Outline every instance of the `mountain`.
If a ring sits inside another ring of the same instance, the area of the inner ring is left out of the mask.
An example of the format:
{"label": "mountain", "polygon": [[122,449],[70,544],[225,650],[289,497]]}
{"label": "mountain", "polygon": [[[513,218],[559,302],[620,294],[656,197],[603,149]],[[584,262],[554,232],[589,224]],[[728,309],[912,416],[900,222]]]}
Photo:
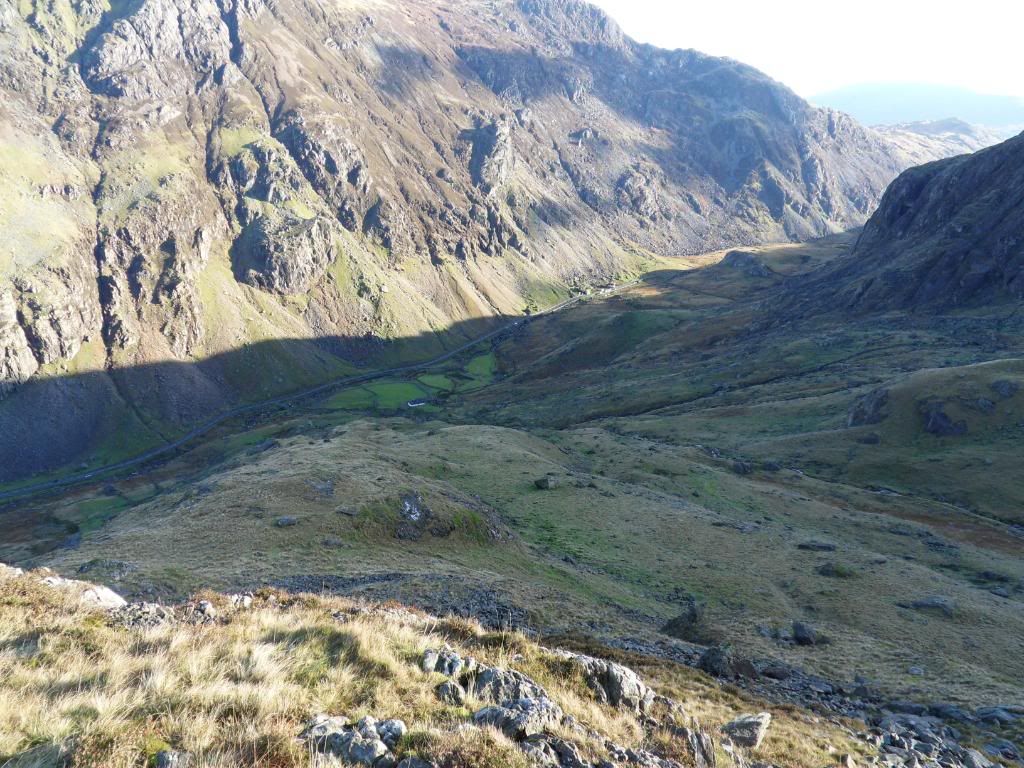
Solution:
{"label": "mountain", "polygon": [[890,186],[877,210],[869,220],[850,255],[809,276],[806,282],[796,284],[792,291],[805,304],[858,313],[895,310],[934,311],[966,306],[988,306],[1024,298],[1024,233],[1020,227],[1024,209],[1024,134],[978,153],[938,161],[906,171]]}
{"label": "mountain", "polygon": [[953,116],[972,124],[985,127],[996,132],[1004,139],[1024,129],[1024,100],[1018,97],[981,94],[965,88],[922,83],[864,83],[837,89],[810,97],[812,103],[841,110],[868,125],[887,125],[920,121],[940,121]]}
{"label": "mountain", "polygon": [[[494,326],[494,318],[554,303],[580,287],[635,273],[651,253],[682,254],[741,244],[808,238],[860,225],[907,160],[885,138],[838,112],[813,108],[782,85],[735,61],[638,45],[596,8],[571,0],[391,4],[367,0],[340,4],[298,0],[146,0],[125,4],[56,0],[0,8],[0,232],[0,341],[0,425],[18,439],[18,466],[41,469],[71,460],[107,436],[123,444],[160,440],[240,400],[267,397],[418,350],[441,351]],[[38,384],[28,394],[10,394],[29,378]]]}
{"label": "mountain", "polygon": [[913,166],[961,154],[967,154],[1001,142],[1006,138],[990,130],[953,118],[940,120],[922,121],[874,127],[904,156],[906,165]]}

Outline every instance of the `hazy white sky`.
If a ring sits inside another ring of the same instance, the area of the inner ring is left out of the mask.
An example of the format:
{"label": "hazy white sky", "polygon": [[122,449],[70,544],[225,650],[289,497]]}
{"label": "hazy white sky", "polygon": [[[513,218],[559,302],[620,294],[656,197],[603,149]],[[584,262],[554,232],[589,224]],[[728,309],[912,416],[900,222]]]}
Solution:
{"label": "hazy white sky", "polygon": [[983,93],[1024,96],[1024,1],[1014,0],[843,0],[591,0],[611,14],[629,35],[640,41],[670,48],[694,48],[710,54],[733,57],[760,69],[805,97],[841,86],[867,82],[922,82],[965,87]]}

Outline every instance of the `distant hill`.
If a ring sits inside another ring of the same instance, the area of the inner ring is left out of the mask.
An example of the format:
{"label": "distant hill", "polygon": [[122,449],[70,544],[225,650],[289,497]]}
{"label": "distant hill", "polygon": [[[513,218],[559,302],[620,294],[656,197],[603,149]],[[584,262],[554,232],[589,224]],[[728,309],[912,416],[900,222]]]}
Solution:
{"label": "distant hill", "polygon": [[1016,97],[981,94],[964,88],[918,83],[866,83],[845,87],[816,95],[811,98],[812,103],[841,110],[870,125],[887,125],[920,121],[939,121],[953,116],[969,123],[997,130],[1003,139],[1024,130],[1024,100]]}
{"label": "distant hill", "polygon": [[919,165],[947,157],[974,152],[1001,142],[1003,138],[995,131],[953,118],[939,120],[922,121],[883,126],[876,126],[876,130],[888,139],[895,149],[902,154],[902,162],[907,166]]}

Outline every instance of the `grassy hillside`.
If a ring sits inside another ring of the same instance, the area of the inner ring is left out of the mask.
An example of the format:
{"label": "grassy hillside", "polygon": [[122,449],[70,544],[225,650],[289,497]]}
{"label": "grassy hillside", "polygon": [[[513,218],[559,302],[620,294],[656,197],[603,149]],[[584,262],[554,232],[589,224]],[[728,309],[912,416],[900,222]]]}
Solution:
{"label": "grassy hillside", "polygon": [[[147,628],[125,626],[120,616],[86,606],[75,588],[54,588],[40,583],[40,573],[0,577],[0,764],[12,767],[64,765],[111,767],[153,765],[169,752],[188,752],[200,766],[308,766],[320,764],[311,746],[298,738],[312,715],[403,719],[408,730],[395,747],[396,758],[419,756],[449,768],[524,768],[530,764],[518,746],[495,729],[470,726],[472,715],[487,702],[472,696],[462,704],[445,704],[434,692],[445,676],[421,669],[424,651],[446,646],[485,665],[527,673],[583,729],[557,728],[555,733],[574,740],[585,754],[604,754],[604,740],[685,760],[684,748],[647,717],[600,702],[566,660],[520,634],[488,631],[473,621],[435,618],[394,605],[382,606],[312,595],[288,595],[268,590],[258,594],[250,607],[234,606],[228,597],[206,592],[176,611],[175,618]],[[774,716],[770,737],[752,756],[788,767],[819,766],[837,751],[864,753],[842,725],[742,697],[676,664],[648,661],[640,670],[650,685],[682,706],[692,727],[697,719],[713,730],[737,714],[767,707]]]}
{"label": "grassy hillside", "polygon": [[[1020,480],[1014,466],[1020,430],[1022,324],[1001,307],[970,315],[885,318],[837,325],[813,317],[774,323],[766,308],[786,279],[845,252],[841,239],[695,262],[667,263],[622,297],[596,297],[567,312],[539,319],[510,337],[423,374],[361,385],[267,419],[230,424],[181,456],[135,476],[18,506],[4,513],[0,558],[107,576],[127,594],[180,596],[203,586],[232,589],[269,585],[389,598],[504,624],[668,647],[690,653],[659,630],[694,601],[705,606],[706,631],[750,658],[781,660],[838,682],[862,676],[890,695],[977,704],[1019,700],[1024,618]],[[805,647],[791,641],[792,622],[809,622],[831,642]]]}

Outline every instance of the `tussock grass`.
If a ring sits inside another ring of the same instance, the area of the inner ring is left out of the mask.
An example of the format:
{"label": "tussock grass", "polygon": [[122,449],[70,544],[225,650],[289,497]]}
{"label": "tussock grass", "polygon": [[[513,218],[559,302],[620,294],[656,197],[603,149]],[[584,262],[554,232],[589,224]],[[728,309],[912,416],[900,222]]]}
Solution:
{"label": "tussock grass", "polygon": [[[270,590],[259,593],[252,609],[235,611],[221,595],[205,594],[218,608],[218,619],[210,624],[173,623],[149,629],[127,629],[79,603],[75,592],[45,587],[31,574],[0,581],[0,765],[15,767],[66,765],[116,768],[151,764],[158,752],[169,749],[192,752],[199,766],[299,767],[313,765],[313,755],[296,737],[309,717],[317,713],[401,718],[411,727],[398,752],[429,757],[450,768],[528,765],[516,746],[496,731],[460,727],[483,702],[469,700],[464,707],[441,704],[433,690],[443,677],[422,672],[418,663],[425,648],[448,644],[489,664],[517,668],[539,681],[565,711],[597,734],[587,737],[565,731],[587,754],[600,755],[605,737],[628,746],[652,748],[671,756],[674,746],[666,733],[646,734],[636,716],[598,703],[576,670],[521,634],[490,632],[463,618],[438,619],[394,605],[367,607],[339,598],[290,596]],[[690,681],[655,664],[653,681],[682,700],[693,699]],[[714,722],[723,721],[752,706],[726,698],[714,706]],[[820,764],[821,750],[811,749],[806,760],[790,758],[779,764],[797,766]],[[823,736],[834,741],[843,737],[837,732]],[[805,732],[803,741],[817,743]]]}

